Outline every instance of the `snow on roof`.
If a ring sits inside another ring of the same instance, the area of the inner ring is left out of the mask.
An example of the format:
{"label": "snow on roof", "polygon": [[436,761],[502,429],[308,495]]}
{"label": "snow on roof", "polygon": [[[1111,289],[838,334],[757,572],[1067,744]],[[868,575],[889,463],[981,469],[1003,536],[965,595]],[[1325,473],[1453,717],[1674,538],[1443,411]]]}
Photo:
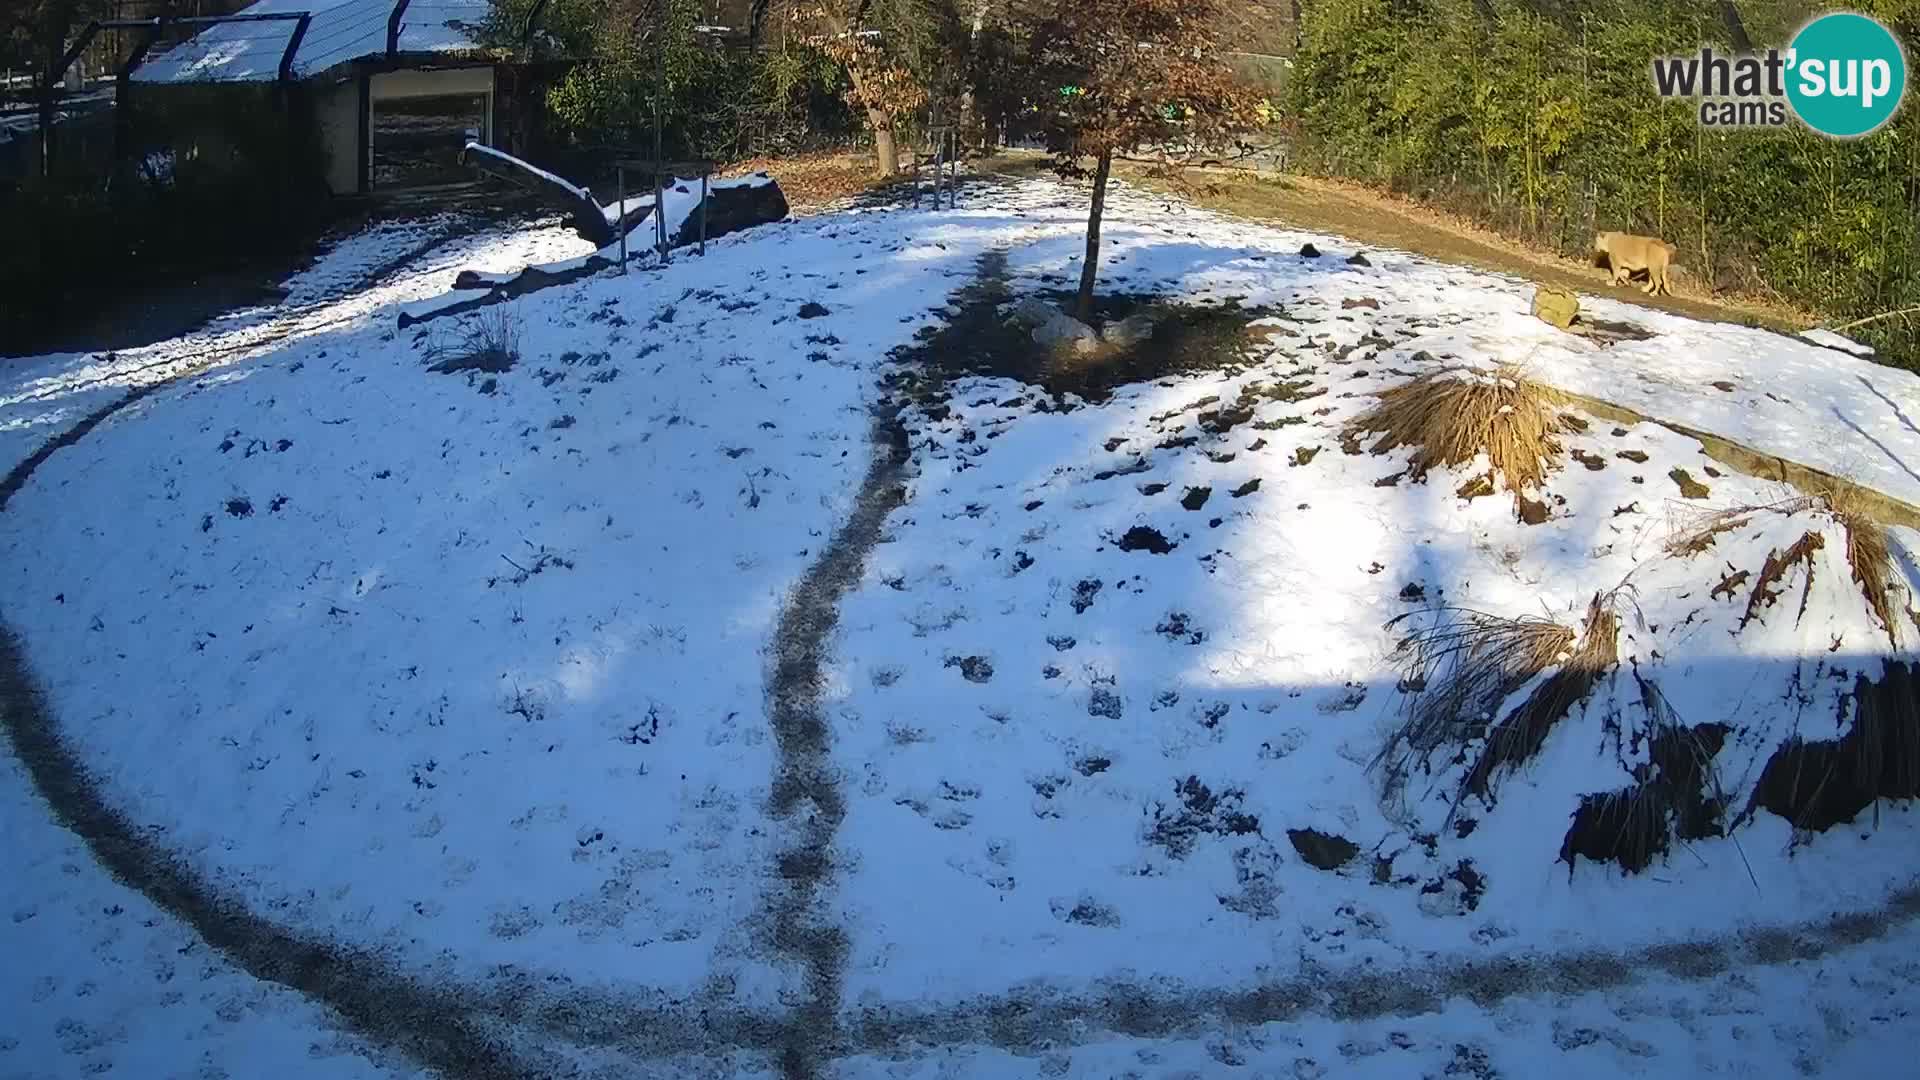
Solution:
{"label": "snow on roof", "polygon": [[[152,83],[255,81],[274,79],[295,24],[294,20],[215,24],[194,37],[155,54],[132,74],[134,81]],[[245,14],[310,12],[310,25],[294,59],[293,72],[297,79],[320,73],[347,62],[385,54],[387,27],[396,0],[259,0],[244,9]],[[488,0],[418,0],[409,4],[403,14],[398,49],[403,53],[462,52],[480,47],[474,33],[488,15]]]}

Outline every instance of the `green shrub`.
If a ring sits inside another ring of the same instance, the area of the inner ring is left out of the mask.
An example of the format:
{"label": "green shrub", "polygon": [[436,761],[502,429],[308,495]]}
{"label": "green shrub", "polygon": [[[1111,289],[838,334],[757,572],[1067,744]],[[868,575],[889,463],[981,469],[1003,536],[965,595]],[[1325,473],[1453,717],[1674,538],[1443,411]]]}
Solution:
{"label": "green shrub", "polygon": [[[1302,134],[1301,161],[1311,169],[1375,182],[1471,213],[1499,228],[1580,256],[1596,230],[1619,229],[1660,235],[1674,244],[1695,280],[1717,288],[1772,294],[1842,321],[1920,303],[1920,112],[1910,101],[1890,126],[1864,139],[1839,143],[1800,128],[1724,133],[1700,128],[1691,104],[1658,99],[1648,66],[1655,55],[1690,52],[1725,35],[1712,7],[1645,0],[1572,0],[1547,7],[1491,0],[1492,19],[1472,0],[1323,0],[1306,8],[1303,44],[1287,89]],[[1920,321],[1890,319],[1858,331],[1887,357],[1920,368]],[[1808,12],[1785,3],[1744,5],[1755,43],[1784,45]],[[1908,41],[1920,40],[1920,15],[1906,0],[1876,0],[1860,8],[1886,19]]]}

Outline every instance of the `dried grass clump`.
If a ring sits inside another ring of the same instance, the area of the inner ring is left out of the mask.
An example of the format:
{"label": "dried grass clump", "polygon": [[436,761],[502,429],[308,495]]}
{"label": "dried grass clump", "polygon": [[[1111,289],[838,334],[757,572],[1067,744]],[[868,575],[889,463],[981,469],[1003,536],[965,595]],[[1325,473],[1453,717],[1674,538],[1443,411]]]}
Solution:
{"label": "dried grass clump", "polygon": [[1846,555],[1854,582],[1858,585],[1870,609],[1883,626],[1891,645],[1898,646],[1898,626],[1892,590],[1898,578],[1894,563],[1890,537],[1885,527],[1867,515],[1853,500],[1841,495],[1830,495],[1825,498],[1829,510],[1845,531]]}
{"label": "dried grass clump", "polygon": [[1662,802],[1660,789],[1653,785],[1635,785],[1621,790],[1582,795],[1562,844],[1559,860],[1568,864],[1570,879],[1579,856],[1595,862],[1617,862],[1626,873],[1641,873],[1659,856],[1667,854],[1670,844],[1667,822],[1671,809]]}
{"label": "dried grass clump", "polygon": [[1387,624],[1390,628],[1419,613],[1441,616],[1433,626],[1414,631],[1401,640],[1394,655],[1403,668],[1402,688],[1409,691],[1401,724],[1394,730],[1372,766],[1385,769],[1387,795],[1396,797],[1414,769],[1426,770],[1435,751],[1447,746],[1460,747],[1484,733],[1503,700],[1565,655],[1575,640],[1574,630],[1539,617],[1507,618],[1464,609],[1444,608],[1401,616]]}
{"label": "dried grass clump", "polygon": [[1743,629],[1766,607],[1771,607],[1779,595],[1781,583],[1789,569],[1798,563],[1804,566],[1803,591],[1796,621],[1804,617],[1809,603],[1814,575],[1814,553],[1825,547],[1823,534],[1809,530],[1783,551],[1770,551],[1756,580],[1738,627]]}
{"label": "dried grass clump", "polygon": [[1517,768],[1539,752],[1552,728],[1591,693],[1596,683],[1617,667],[1620,620],[1613,607],[1614,594],[1596,594],[1590,601],[1579,642],[1554,673],[1544,680],[1527,699],[1488,732],[1485,748],[1462,783],[1461,797],[1470,793],[1491,799],[1494,794],[1494,777],[1499,770]]}
{"label": "dried grass clump", "polygon": [[1759,514],[1772,513],[1788,516],[1807,511],[1825,508],[1826,502],[1819,496],[1794,495],[1769,503],[1739,505],[1721,509],[1689,513],[1687,507],[1676,504],[1671,510],[1668,520],[1669,536],[1664,546],[1668,554],[1679,557],[1697,555],[1711,547],[1720,535],[1743,527]]}
{"label": "dried grass clump", "polygon": [[[1665,546],[1669,554],[1680,557],[1697,555],[1711,547],[1719,535],[1743,527],[1760,514],[1773,513],[1788,516],[1812,512],[1826,515],[1842,527],[1845,537],[1845,552],[1852,576],[1874,617],[1879,621],[1891,644],[1898,647],[1897,607],[1891,592],[1899,580],[1888,530],[1869,514],[1856,493],[1838,486],[1831,490],[1809,495],[1797,495],[1771,503],[1727,508],[1675,525]],[[1772,553],[1759,573],[1742,625],[1753,618],[1761,607],[1771,604],[1775,593],[1767,591],[1795,561],[1806,563],[1810,591],[1813,552],[1825,546],[1821,534],[1809,531],[1784,552]]]}
{"label": "dried grass clump", "polygon": [[1418,481],[1433,467],[1462,465],[1484,452],[1505,487],[1516,494],[1541,487],[1562,449],[1556,436],[1570,427],[1560,411],[1568,399],[1556,390],[1526,378],[1512,367],[1491,370],[1451,368],[1425,375],[1381,393],[1379,404],[1349,423],[1348,436],[1380,435],[1370,450],[1377,455],[1404,446],[1413,448],[1410,473]]}
{"label": "dried grass clump", "polygon": [[519,357],[520,321],[512,309],[504,305],[494,305],[483,309],[461,322],[457,330],[448,335],[437,336],[428,346],[424,355],[431,363],[428,370],[437,373],[481,372],[497,375],[510,370]]}
{"label": "dried grass clump", "polygon": [[1564,838],[1560,855],[1572,874],[1579,856],[1597,862],[1616,862],[1625,873],[1640,873],[1669,852],[1673,844],[1732,834],[1726,817],[1731,801],[1719,775],[1715,760],[1733,732],[1726,724],[1686,725],[1651,678],[1634,671],[1646,725],[1635,734],[1632,745],[1645,745],[1648,760],[1633,768],[1633,784],[1618,790],[1583,795]]}

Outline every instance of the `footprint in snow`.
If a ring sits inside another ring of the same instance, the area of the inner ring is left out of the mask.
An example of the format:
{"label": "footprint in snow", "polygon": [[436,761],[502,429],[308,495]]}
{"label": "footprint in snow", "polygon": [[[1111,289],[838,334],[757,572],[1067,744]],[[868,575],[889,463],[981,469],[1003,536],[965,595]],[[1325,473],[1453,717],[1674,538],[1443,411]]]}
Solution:
{"label": "footprint in snow", "polygon": [[1072,898],[1051,898],[1048,905],[1054,917],[1064,922],[1100,928],[1118,928],[1122,923],[1118,911],[1111,906],[1100,902],[1088,892]]}

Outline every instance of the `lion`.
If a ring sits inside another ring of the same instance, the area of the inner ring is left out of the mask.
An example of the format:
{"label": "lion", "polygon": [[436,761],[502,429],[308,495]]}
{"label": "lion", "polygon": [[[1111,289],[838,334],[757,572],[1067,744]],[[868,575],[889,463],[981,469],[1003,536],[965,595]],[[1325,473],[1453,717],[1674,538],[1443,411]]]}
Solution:
{"label": "lion", "polygon": [[1597,233],[1592,246],[1596,255],[1606,254],[1614,285],[1625,285],[1636,271],[1645,271],[1649,278],[1641,290],[1649,295],[1671,295],[1669,272],[1681,269],[1671,261],[1677,249],[1661,239],[1615,231]]}

